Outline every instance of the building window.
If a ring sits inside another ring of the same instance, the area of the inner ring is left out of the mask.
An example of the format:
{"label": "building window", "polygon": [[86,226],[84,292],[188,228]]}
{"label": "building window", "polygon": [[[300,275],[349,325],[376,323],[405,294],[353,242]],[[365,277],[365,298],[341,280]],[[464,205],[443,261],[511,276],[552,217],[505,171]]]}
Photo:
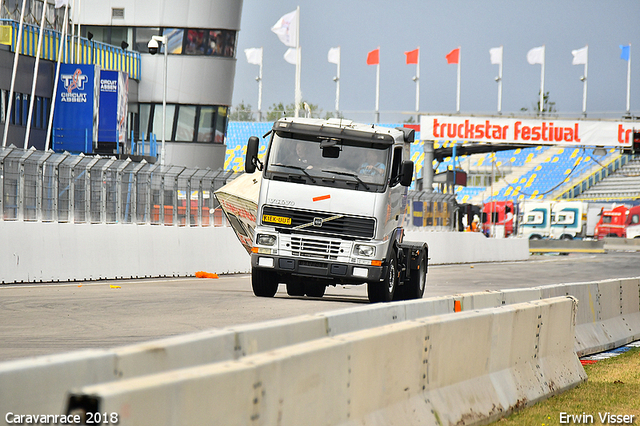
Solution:
{"label": "building window", "polygon": [[190,55],[204,55],[207,47],[207,40],[205,37],[205,30],[193,30],[191,29],[187,31],[187,37],[185,49],[185,54]]}
{"label": "building window", "polygon": [[135,29],[135,38],[134,49],[140,52],[148,53],[148,49],[147,45],[148,43],[154,35],[160,35],[160,28],[149,28],[139,27]]}
{"label": "building window", "polygon": [[185,141],[189,142],[194,140],[194,132],[196,112],[196,107],[192,106],[180,105],[178,112],[178,116],[176,130],[175,141]]}
{"label": "building window", "polygon": [[222,106],[218,106],[218,114],[216,122],[216,126],[215,137],[214,142],[219,143],[224,143],[224,140],[226,132],[228,115],[228,107]]}
{"label": "building window", "polygon": [[[154,112],[153,117],[152,128],[151,132],[155,134],[157,139],[161,140],[162,136],[162,132],[163,110],[162,104],[154,104]],[[174,118],[175,110],[176,106],[172,104],[166,104],[166,109],[165,140],[172,140],[172,133]]]}
{"label": "building window", "polygon": [[[184,33],[183,29],[167,28],[163,30],[163,35],[167,37],[168,45],[168,54],[182,54],[183,50]],[[164,46],[161,47],[161,53],[164,53]]]}
{"label": "building window", "polygon": [[198,131],[197,142],[211,142],[213,141],[215,118],[215,112],[214,107],[210,106],[204,106],[200,108],[198,124]]}

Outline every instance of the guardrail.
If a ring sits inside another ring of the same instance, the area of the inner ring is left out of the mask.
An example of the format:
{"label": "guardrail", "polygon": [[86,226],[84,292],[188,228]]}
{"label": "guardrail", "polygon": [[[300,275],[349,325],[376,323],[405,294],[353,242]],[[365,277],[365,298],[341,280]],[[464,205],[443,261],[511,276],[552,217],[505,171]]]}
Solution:
{"label": "guardrail", "polygon": [[[350,399],[351,419],[376,419],[384,424],[387,415],[414,412],[430,417],[431,409],[454,424],[464,416],[466,424],[481,423],[576,384],[585,378],[574,354],[585,355],[618,346],[640,338],[640,278],[590,282],[467,294],[361,307],[169,338],[110,350],[93,350],[0,363],[0,412],[31,413],[58,413],[66,411],[68,390],[75,389],[70,408],[92,405],[130,416],[120,424],[161,424],[175,418],[185,425],[202,423],[182,421],[192,415],[237,416],[235,409],[243,409],[242,415],[257,415],[255,422],[269,424],[273,410],[300,421],[295,407],[307,407],[307,388],[321,387],[323,397],[313,394],[318,404],[337,387],[343,389],[333,407],[342,407]],[[365,380],[367,400],[343,392],[348,382],[356,389],[355,380]],[[172,412],[166,419],[156,419],[151,415],[160,408]],[[153,409],[145,412],[147,392],[155,393]],[[186,395],[186,399],[161,402],[166,395]],[[352,377],[352,381],[323,384],[329,380]],[[292,390],[280,404],[282,386]],[[249,380],[250,387],[229,388],[229,383],[239,386]],[[578,300],[577,307],[572,300],[556,298],[570,295]],[[224,390],[215,394],[215,382]],[[221,411],[217,414],[209,412],[212,406]],[[388,395],[375,389],[390,389]],[[284,376],[272,376],[280,370]],[[494,386],[506,386],[498,392]]]}

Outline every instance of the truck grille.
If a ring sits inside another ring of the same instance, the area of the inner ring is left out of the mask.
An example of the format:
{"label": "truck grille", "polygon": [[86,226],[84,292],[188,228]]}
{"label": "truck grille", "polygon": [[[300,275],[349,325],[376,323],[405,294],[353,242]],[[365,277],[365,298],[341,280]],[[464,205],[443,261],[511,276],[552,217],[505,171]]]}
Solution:
{"label": "truck grille", "polygon": [[375,230],[375,220],[372,218],[368,218],[349,216],[336,217],[335,213],[296,210],[269,206],[264,206],[262,212],[263,216],[267,215],[272,216],[291,219],[291,224],[262,222],[267,225],[273,225],[280,229],[294,229],[306,232],[346,236],[357,238],[373,238]]}
{"label": "truck grille", "polygon": [[336,260],[340,252],[340,241],[325,241],[308,238],[296,237],[291,236],[291,247],[292,255],[303,257],[327,259],[332,260]]}

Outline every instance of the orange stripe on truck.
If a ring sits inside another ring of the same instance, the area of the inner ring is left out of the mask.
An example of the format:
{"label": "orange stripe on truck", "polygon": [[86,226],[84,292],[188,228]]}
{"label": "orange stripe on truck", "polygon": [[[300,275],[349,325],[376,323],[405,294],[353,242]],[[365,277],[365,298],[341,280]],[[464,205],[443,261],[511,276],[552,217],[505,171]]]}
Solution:
{"label": "orange stripe on truck", "polygon": [[314,202],[320,201],[328,199],[330,199],[331,196],[329,195],[322,195],[324,196],[313,197],[312,200]]}

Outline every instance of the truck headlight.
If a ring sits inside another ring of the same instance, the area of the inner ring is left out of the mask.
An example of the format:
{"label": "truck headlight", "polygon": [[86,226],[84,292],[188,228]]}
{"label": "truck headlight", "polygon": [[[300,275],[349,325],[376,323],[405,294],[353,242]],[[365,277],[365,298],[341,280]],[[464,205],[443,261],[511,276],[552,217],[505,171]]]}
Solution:
{"label": "truck headlight", "polygon": [[375,246],[359,244],[355,244],[354,247],[354,255],[358,256],[367,257],[371,257],[375,256],[376,250],[375,251]]}
{"label": "truck headlight", "polygon": [[276,244],[277,238],[275,235],[267,234],[257,234],[256,239],[256,244],[258,245],[269,246],[273,246]]}

